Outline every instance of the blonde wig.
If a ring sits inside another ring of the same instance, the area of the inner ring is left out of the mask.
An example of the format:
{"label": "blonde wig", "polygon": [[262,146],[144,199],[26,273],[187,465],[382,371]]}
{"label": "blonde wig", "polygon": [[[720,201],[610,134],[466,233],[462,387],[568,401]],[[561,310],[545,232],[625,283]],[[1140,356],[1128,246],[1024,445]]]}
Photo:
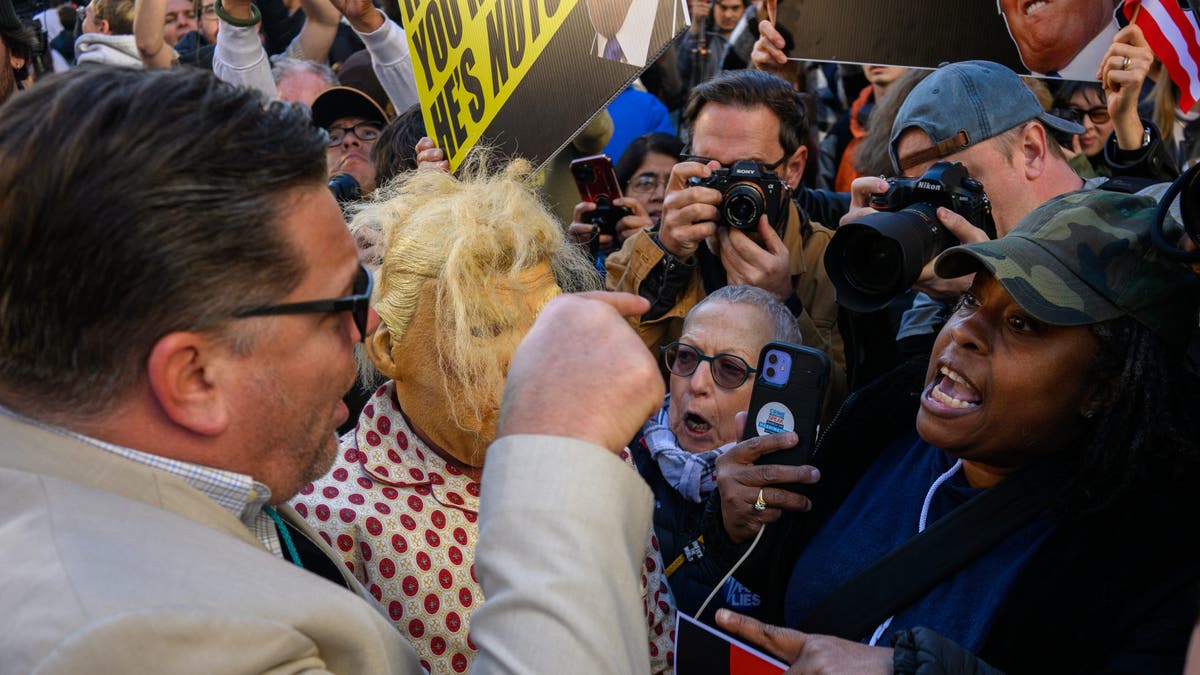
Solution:
{"label": "blonde wig", "polygon": [[475,428],[485,413],[498,407],[508,361],[531,321],[528,310],[539,311],[558,290],[531,299],[519,275],[546,262],[563,292],[598,289],[602,282],[585,254],[565,237],[563,229],[525,180],[533,168],[527,161],[518,159],[499,166],[493,154],[480,150],[465,163],[457,178],[444,172],[427,170],[406,173],[378,190],[377,196],[354,216],[354,229],[376,229],[385,237],[374,306],[395,342],[408,330],[425,284],[435,284],[435,334],[439,364],[428,364],[430,373],[439,372],[453,422],[461,429]]}

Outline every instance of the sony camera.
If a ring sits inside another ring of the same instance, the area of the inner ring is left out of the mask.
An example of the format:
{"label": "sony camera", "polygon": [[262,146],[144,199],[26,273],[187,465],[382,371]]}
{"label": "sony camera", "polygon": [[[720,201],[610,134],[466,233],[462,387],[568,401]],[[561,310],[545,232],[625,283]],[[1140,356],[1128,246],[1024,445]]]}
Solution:
{"label": "sony camera", "polygon": [[736,160],[731,165],[714,170],[708,179],[691,178],[688,184],[716,189],[722,193],[722,200],[719,206],[720,218],[717,225],[753,232],[761,216],[766,214],[772,227],[779,233],[786,222],[786,207],[791,188],[773,172],[761,169],[759,163],[753,160]]}
{"label": "sony camera", "polygon": [[912,286],[917,280],[923,267],[940,252],[960,242],[940,225],[936,215],[938,207],[946,207],[995,238],[995,230],[990,203],[981,183],[969,177],[967,170],[959,162],[937,162],[920,178],[903,177],[888,179],[889,190],[873,196],[871,206],[879,211],[839,226],[826,250],[825,265],[837,292],[837,303],[853,311],[869,312],[881,309]]}

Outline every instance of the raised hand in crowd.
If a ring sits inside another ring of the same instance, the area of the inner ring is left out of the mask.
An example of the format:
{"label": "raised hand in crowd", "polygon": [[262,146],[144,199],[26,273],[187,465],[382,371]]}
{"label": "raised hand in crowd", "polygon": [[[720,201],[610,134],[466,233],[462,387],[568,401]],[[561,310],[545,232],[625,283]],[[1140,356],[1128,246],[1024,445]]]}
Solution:
{"label": "raised hand in crowd", "polygon": [[596,209],[596,204],[591,202],[578,202],[574,208],[572,221],[567,232],[579,243],[586,244],[594,237],[598,238],[598,246],[601,251],[619,246],[627,239],[640,230],[651,227],[654,223],[639,198],[623,197],[614,201],[613,205],[628,208],[632,212],[618,221],[616,229],[617,242],[613,243],[611,235],[598,233],[594,225],[584,220],[585,215]]}
{"label": "raised hand in crowd", "polygon": [[337,28],[341,17],[338,10],[327,0],[300,0],[305,16],[305,21],[298,38],[301,53],[305,59],[319,63],[326,63],[329,59],[329,54],[337,34]]}
{"label": "raised hand in crowd", "polygon": [[[939,301],[948,302],[955,300],[970,286],[972,276],[951,279],[941,278],[934,273],[934,263],[937,258],[933,258],[923,268],[913,288]],[[841,224],[857,220],[877,211],[870,206],[872,195],[885,193],[889,187],[887,181],[877,177],[864,176],[854,180],[851,185],[851,208],[841,220]],[[938,207],[937,216],[940,223],[963,244],[986,241],[990,238],[983,230],[971,224],[961,215],[945,207]]]}
{"label": "raised hand in crowd", "polygon": [[249,20],[253,18],[252,5],[251,0],[222,0],[221,5],[221,9],[230,16],[236,19],[240,19]]}
{"label": "raised hand in crowd", "polygon": [[624,318],[641,315],[650,308],[647,299],[629,293],[589,292],[558,296],[546,305],[513,355],[506,380],[496,438],[520,434],[558,435],[583,440],[619,453],[651,414],[660,407],[666,391],[656,361]]}
{"label": "raised hand in crowd", "polygon": [[354,29],[361,33],[369,33],[375,31],[383,25],[385,17],[382,12],[375,7],[370,0],[331,0],[333,5],[349,22]]}
{"label": "raised hand in crowd", "polygon": [[854,673],[862,675],[893,673],[893,649],[870,646],[844,639],[823,635],[807,634],[796,630],[764,623],[756,619],[723,608],[716,613],[717,624],[724,630],[744,640],[762,647],[775,656],[791,665],[787,672],[811,675],[831,675],[843,673]]}
{"label": "raised hand in crowd", "polygon": [[[769,453],[796,445],[796,434],[791,432],[756,437],[738,444],[723,454],[717,461],[716,479],[721,500],[721,513],[724,530],[735,543],[749,541],[765,524],[778,520],[785,511],[807,511],[812,507],[807,497],[779,486],[798,483],[810,484],[819,481],[820,472],[812,466],[760,465],[753,464],[757,459]],[[761,510],[755,508],[761,496],[767,507]],[[739,422],[744,423],[746,413],[739,413]]]}
{"label": "raised hand in crowd", "polygon": [[778,75],[783,76],[783,68],[787,63],[787,57],[783,51],[786,44],[785,40],[775,27],[775,23],[778,0],[764,0],[761,15],[765,17],[759,24],[759,39],[755,42],[751,56],[752,67]]}
{"label": "raised hand in crowd", "polygon": [[1134,23],[1120,30],[1115,36],[1101,63],[1097,76],[1105,91],[1108,109],[1119,148],[1123,150],[1137,150],[1143,146],[1143,124],[1138,115],[1137,106],[1142,87],[1155,58],[1140,28]]}
{"label": "raised hand in crowd", "polygon": [[155,68],[166,68],[172,66],[178,58],[173,48],[166,44],[164,36],[164,29],[166,10],[166,0],[134,0],[134,33],[136,45],[144,67],[148,69]]}

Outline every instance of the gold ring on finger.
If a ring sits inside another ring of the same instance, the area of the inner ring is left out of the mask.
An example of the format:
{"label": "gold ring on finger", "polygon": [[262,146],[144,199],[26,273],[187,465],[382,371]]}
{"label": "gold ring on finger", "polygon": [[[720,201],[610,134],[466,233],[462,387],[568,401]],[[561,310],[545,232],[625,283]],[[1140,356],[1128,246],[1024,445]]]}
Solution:
{"label": "gold ring on finger", "polygon": [[753,509],[758,512],[764,511],[767,507],[767,503],[764,498],[763,490],[761,488],[758,493],[757,498],[753,505]]}

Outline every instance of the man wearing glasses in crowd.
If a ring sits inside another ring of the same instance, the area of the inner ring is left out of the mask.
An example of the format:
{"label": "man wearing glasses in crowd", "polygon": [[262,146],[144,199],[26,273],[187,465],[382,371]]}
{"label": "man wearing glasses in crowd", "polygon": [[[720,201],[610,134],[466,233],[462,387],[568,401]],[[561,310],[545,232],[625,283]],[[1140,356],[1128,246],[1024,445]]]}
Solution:
{"label": "man wearing glasses in crowd", "polygon": [[832,231],[810,220],[790,198],[786,200],[786,216],[777,231],[764,215],[754,232],[719,225],[722,191],[692,184],[692,180],[710,178],[714,169],[731,166],[737,160],[753,160],[762,171],[771,171],[793,191],[800,184],[808,154],[801,135],[808,126],[799,94],[784,80],[759,70],[727,71],[693,89],[683,115],[691,143],[687,159],[673,168],[659,226],[636,234],[606,260],[608,288],[637,293],[651,301],[651,309],[634,323],[651,350],[677,339],[688,311],[709,293],[725,285],[751,285],[767,290],[783,300],[799,321],[804,343],[827,352],[834,364],[827,407],[838,405],[845,394],[845,359],[833,289],[822,259]]}
{"label": "man wearing glasses in crowd", "polygon": [[388,121],[386,113],[378,104],[363,92],[349,87],[331,87],[316,98],[312,105],[313,122],[328,133],[327,158],[330,186],[339,202],[352,201],[369,195],[375,188],[375,169],[370,157],[372,148]]}
{"label": "man wearing glasses in crowd", "polygon": [[[57,77],[0,106],[0,434],[0,611],[8,620],[0,638],[4,672],[245,672],[419,673],[419,659],[372,598],[285,502],[329,467],[338,448],[333,430],[348,414],[340,398],[356,377],[352,349],[366,332],[371,283],[326,184],[326,140],[299,108],[264,103],[254,92],[218,83],[210,72],[183,70],[78,69]],[[515,354],[485,477],[476,567],[489,601],[472,616],[479,672],[636,672],[650,662],[637,575],[650,522],[650,491],[615,455],[664,395],[653,360],[620,316],[646,308],[636,296],[598,294],[552,300]],[[71,161],[47,161],[40,149],[56,143],[71,150]],[[597,341],[584,355],[575,346],[584,339]],[[603,373],[609,387],[587,386]]]}

